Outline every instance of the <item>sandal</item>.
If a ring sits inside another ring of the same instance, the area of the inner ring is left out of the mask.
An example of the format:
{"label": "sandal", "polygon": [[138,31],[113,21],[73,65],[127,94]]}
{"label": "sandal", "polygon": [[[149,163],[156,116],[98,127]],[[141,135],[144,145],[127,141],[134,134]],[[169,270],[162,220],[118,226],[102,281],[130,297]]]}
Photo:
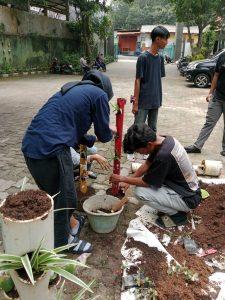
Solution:
{"label": "sandal", "polygon": [[85,223],[85,221],[86,217],[82,215],[77,215],[73,216],[75,217],[78,222],[79,220],[79,226],[77,232],[74,234],[72,230],[71,228],[70,234],[73,236],[79,236],[81,230]]}
{"label": "sandal", "polygon": [[71,244],[76,244],[75,246],[69,249],[69,252],[75,254],[91,253],[93,248],[91,244],[89,242],[82,240],[80,240],[78,236],[75,236],[73,240],[72,239]]}
{"label": "sandal", "polygon": [[179,212],[175,214],[170,216],[166,215],[163,216],[156,219],[156,221],[155,221],[157,225],[163,228],[167,228],[184,225],[187,224],[188,220],[187,217],[187,213],[183,212]]}
{"label": "sandal", "polygon": [[97,179],[97,174],[91,171],[88,171],[88,177],[92,179]]}

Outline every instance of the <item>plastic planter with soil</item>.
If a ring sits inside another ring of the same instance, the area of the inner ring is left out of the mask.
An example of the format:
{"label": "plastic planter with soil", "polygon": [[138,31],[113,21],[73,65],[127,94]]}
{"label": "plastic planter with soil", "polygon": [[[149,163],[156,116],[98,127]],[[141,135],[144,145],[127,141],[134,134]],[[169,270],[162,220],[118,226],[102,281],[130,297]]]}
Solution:
{"label": "plastic planter with soil", "polygon": [[[30,190],[26,191],[23,191],[13,195],[8,196],[1,204],[0,209],[2,226],[3,242],[5,253],[20,256],[30,253],[36,250],[42,240],[42,247],[51,250],[54,248],[54,235],[53,231],[54,227],[53,219],[53,199],[43,191],[37,190]],[[44,295],[45,299],[48,300],[55,299],[48,296],[48,286],[51,273],[50,271],[44,273],[38,277],[34,284],[22,278],[16,270],[9,271],[11,277],[22,300],[35,299],[40,299],[40,295]]]}
{"label": "plastic planter with soil", "polygon": [[9,196],[1,203],[0,208],[2,227],[3,241],[4,249],[6,253],[20,256],[34,251],[38,248],[41,240],[43,240],[42,247],[50,250],[54,248],[54,225],[53,199],[43,191],[37,190],[29,190],[27,191],[23,191]]}
{"label": "plastic planter with soil", "polygon": [[84,202],[83,207],[84,211],[86,212],[91,226],[94,231],[98,233],[109,233],[113,231],[116,227],[119,217],[123,210],[123,207],[118,211],[114,213],[111,213],[111,209],[113,205],[114,204],[119,201],[119,199],[115,197],[108,195],[102,196],[96,195],[91,197]]}

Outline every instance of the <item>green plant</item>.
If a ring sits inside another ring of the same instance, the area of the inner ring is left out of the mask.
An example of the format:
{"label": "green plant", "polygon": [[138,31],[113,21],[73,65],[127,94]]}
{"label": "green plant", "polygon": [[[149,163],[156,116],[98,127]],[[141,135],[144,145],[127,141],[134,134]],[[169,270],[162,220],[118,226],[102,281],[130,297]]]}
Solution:
{"label": "green plant", "polygon": [[61,62],[63,63],[67,63],[72,65],[75,72],[77,72],[81,73],[82,71],[80,64],[80,62],[81,54],[77,53],[70,54],[65,52],[64,52],[62,56]]}
{"label": "green plant", "polygon": [[192,61],[202,60],[206,58],[205,57],[202,53],[198,53],[200,54],[195,55],[192,57]]}
{"label": "green plant", "polygon": [[57,274],[91,292],[92,292],[88,285],[86,284],[80,279],[63,268],[69,265],[87,267],[87,266],[75,260],[66,259],[64,254],[58,254],[76,245],[68,245],[64,246],[51,250],[41,249],[42,241],[39,246],[30,256],[27,254],[21,257],[20,256],[5,254],[0,254],[0,271],[7,272],[11,270],[17,270],[24,269],[31,283],[34,285],[35,281],[34,278],[34,274],[45,272],[50,270]]}
{"label": "green plant", "polygon": [[13,70],[12,66],[8,63],[6,62],[4,63],[3,64],[0,69],[1,74],[8,74],[12,72]]}
{"label": "green plant", "polygon": [[183,274],[185,278],[185,281],[190,282],[194,282],[199,280],[199,274],[195,272],[194,272],[185,265],[185,262],[183,265],[175,264],[170,266],[167,272],[169,276],[170,275],[176,274],[179,275]]}
{"label": "green plant", "polygon": [[0,289],[2,289],[5,293],[6,291],[6,293],[11,291],[14,287],[14,283],[10,276],[8,274],[4,273],[3,272],[0,276]]}
{"label": "green plant", "polygon": [[5,24],[4,23],[0,23],[0,34],[4,33],[5,31]]}
{"label": "green plant", "polygon": [[112,56],[106,55],[105,60],[105,64],[108,64],[115,61],[115,60],[114,56]]}

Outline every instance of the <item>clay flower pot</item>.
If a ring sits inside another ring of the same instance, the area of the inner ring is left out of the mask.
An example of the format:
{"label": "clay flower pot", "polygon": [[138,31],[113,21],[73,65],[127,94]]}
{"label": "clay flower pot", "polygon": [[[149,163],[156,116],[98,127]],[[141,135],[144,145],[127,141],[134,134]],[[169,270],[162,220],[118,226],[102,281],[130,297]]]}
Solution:
{"label": "clay flower pot", "polygon": [[[51,207],[41,215],[32,219],[20,220],[10,217],[6,216],[4,212],[1,211],[1,218],[2,228],[3,242],[5,253],[17,255],[22,256],[26,253],[32,252],[36,250],[42,240],[42,248],[45,248],[51,251],[54,247],[54,219],[53,202],[53,198],[45,193],[51,202]],[[2,209],[7,200],[7,199],[0,204],[0,209]],[[15,195],[15,196],[21,193],[25,193],[26,192],[21,192]],[[40,191],[30,191],[33,192],[42,192]]]}

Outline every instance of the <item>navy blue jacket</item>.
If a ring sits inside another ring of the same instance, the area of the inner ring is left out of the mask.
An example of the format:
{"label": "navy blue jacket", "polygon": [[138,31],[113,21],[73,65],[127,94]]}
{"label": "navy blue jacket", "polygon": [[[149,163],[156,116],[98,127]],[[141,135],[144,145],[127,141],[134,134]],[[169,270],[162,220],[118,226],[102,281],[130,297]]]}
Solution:
{"label": "navy blue jacket", "polygon": [[64,94],[62,92],[58,92],[50,98],[46,104],[42,107],[32,121],[26,132],[22,142],[22,151],[25,156],[36,159],[42,159],[55,156],[60,150],[66,146],[71,147],[77,147],[81,142],[84,136],[93,124],[95,133],[99,141],[104,143],[110,141],[112,137],[112,133],[109,127],[109,122],[110,110],[108,100],[108,95],[100,88],[90,84],[85,85],[79,85],[74,87]]}

